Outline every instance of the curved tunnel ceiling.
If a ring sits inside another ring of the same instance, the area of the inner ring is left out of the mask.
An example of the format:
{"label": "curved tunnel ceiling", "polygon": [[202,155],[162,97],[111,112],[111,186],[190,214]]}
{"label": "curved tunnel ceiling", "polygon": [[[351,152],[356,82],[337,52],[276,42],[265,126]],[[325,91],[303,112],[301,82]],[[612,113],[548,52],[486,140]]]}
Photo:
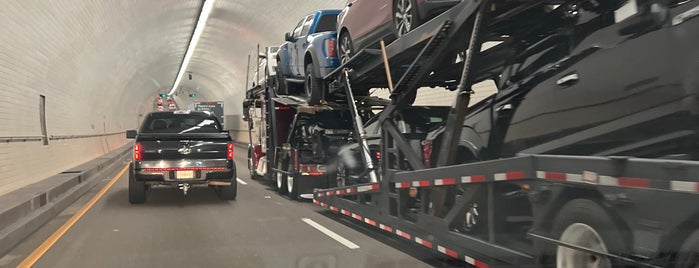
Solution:
{"label": "curved tunnel ceiling", "polygon": [[[193,80],[184,79],[182,84],[183,88],[190,89],[200,87],[202,94],[200,99],[212,99],[225,100],[227,113],[240,114],[242,111],[240,102],[244,97],[247,61],[248,55],[252,55],[253,67],[255,59],[257,43],[262,47],[282,44],[284,33],[293,28],[301,17],[317,9],[340,8],[344,6],[346,0],[307,0],[299,1],[277,0],[240,0],[236,1],[226,0],[217,0],[187,71],[192,73]],[[255,72],[251,69],[250,76]]]}
{"label": "curved tunnel ceiling", "polygon": [[[4,1],[0,14],[0,34],[4,37],[0,45],[0,99],[4,99],[0,112],[9,116],[0,117],[0,124],[11,127],[0,129],[0,136],[25,135],[37,132],[39,127],[36,123],[37,95],[45,95],[50,113],[47,124],[52,133],[80,134],[90,133],[98,123],[116,131],[135,127],[137,115],[150,111],[154,100],[159,92],[167,92],[171,88],[181,64],[204,2],[200,0],[96,1],[17,1]],[[291,30],[302,16],[318,9],[340,8],[345,4],[345,0],[217,0],[187,71],[192,73],[192,81],[185,74],[176,98],[182,108],[197,100],[224,100],[227,114],[242,114],[241,101],[244,96],[247,60],[248,54],[255,55],[257,43],[263,47],[282,43],[284,32]],[[30,113],[30,122],[12,122],[19,114]],[[198,89],[197,98],[193,100],[185,95]]]}

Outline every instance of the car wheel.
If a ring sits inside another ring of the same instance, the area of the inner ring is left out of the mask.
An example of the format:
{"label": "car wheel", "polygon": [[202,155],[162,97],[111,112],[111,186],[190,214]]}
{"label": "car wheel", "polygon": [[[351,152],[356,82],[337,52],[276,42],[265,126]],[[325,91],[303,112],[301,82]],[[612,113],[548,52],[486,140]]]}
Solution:
{"label": "car wheel", "polygon": [[339,46],[340,58],[341,64],[343,64],[347,62],[354,56],[354,52],[353,43],[350,35],[347,31],[343,31],[340,36],[339,41],[340,39]]}
{"label": "car wheel", "polygon": [[276,72],[276,87],[273,88],[275,92],[276,95],[286,95],[288,94],[288,90],[287,83],[283,74],[283,68],[280,61],[278,64]]}
{"label": "car wheel", "polygon": [[281,194],[286,194],[287,192],[286,184],[287,182],[287,175],[280,171],[283,171],[283,166],[284,168],[282,161],[277,164],[276,181],[276,190]]}
{"label": "car wheel", "polygon": [[218,189],[217,193],[220,199],[225,200],[235,200],[237,195],[237,182],[236,178],[232,178],[231,181],[231,185],[229,186],[222,186]]}
{"label": "car wheel", "polygon": [[347,180],[348,177],[347,170],[344,163],[341,160],[338,164],[337,168],[336,179],[336,187],[343,187],[349,185],[348,181]]}
{"label": "car wheel", "polygon": [[313,63],[309,63],[306,67],[305,72],[305,79],[304,88],[305,96],[307,100],[310,105],[314,105],[319,104],[322,97],[323,89],[322,80],[316,77]]}
{"label": "car wheel", "polygon": [[134,172],[133,167],[133,162],[129,166],[129,183],[128,187],[129,191],[129,202],[132,204],[140,204],[145,202],[146,198],[146,192],[147,186],[146,188],[145,182],[140,181],[136,181]]}
{"label": "car wheel", "polygon": [[[293,200],[297,200],[299,196],[299,192],[298,188],[299,182],[295,174],[292,173],[292,175],[287,176],[287,190],[289,198]],[[293,168],[291,163],[290,163],[287,170],[291,172]]]}
{"label": "car wheel", "polygon": [[[575,199],[565,204],[554,219],[553,226],[553,236],[562,242],[580,246],[606,253],[618,254],[624,247],[623,241],[626,241],[620,232],[620,230],[605,210],[599,205],[591,200],[583,199]],[[608,258],[596,256],[585,252],[561,246],[557,246],[556,253],[556,267],[616,267],[615,263]]]}
{"label": "car wheel", "polygon": [[415,0],[395,0],[394,5],[393,12],[393,16],[395,31],[397,36],[400,37],[409,32],[415,28],[420,25],[419,16],[417,10],[417,6]]}

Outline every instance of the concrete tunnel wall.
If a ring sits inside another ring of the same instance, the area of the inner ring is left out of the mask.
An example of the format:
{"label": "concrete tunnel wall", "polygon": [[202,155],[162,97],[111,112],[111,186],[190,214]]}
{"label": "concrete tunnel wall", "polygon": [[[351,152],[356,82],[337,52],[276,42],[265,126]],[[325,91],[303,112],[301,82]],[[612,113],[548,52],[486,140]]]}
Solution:
{"label": "concrete tunnel wall", "polygon": [[[153,109],[153,102],[159,92],[169,91],[176,77],[203,4],[201,0],[153,0],[71,1],[15,0],[4,1],[0,14],[0,151],[0,183],[3,194],[63,171],[126,144],[123,131],[136,128],[141,116]],[[303,15],[318,8],[341,8],[345,0],[310,0],[298,1],[276,0],[218,0],[187,71],[192,73],[192,81],[185,78],[175,99],[181,107],[200,100],[224,100],[227,115],[238,119],[242,113],[241,102],[244,95],[247,55],[256,53],[256,45],[275,45],[282,42],[284,32],[291,30]],[[45,97],[45,114],[48,146],[41,141],[40,95]],[[187,92],[197,90],[197,99],[190,99]],[[7,143],[10,138],[30,140]],[[105,135],[92,137],[86,135]]]}
{"label": "concrete tunnel wall", "polygon": [[[204,1],[198,0],[147,0],[75,1],[12,0],[4,1],[0,14],[0,142],[0,194],[6,193],[65,170],[127,144],[123,131],[136,128],[143,115],[152,110],[157,94],[169,91],[177,75]],[[246,124],[241,121],[248,54],[255,56],[257,43],[262,46],[279,45],[285,32],[290,31],[302,17],[314,10],[344,7],[346,0],[218,0],[187,70],[192,76],[192,81],[185,76],[174,98],[181,108],[202,100],[224,100],[227,123],[235,139],[247,142]],[[430,104],[450,105],[454,96],[441,91],[432,93]],[[42,141],[40,97],[45,97],[46,146]],[[198,93],[196,100],[187,96],[194,92]]]}

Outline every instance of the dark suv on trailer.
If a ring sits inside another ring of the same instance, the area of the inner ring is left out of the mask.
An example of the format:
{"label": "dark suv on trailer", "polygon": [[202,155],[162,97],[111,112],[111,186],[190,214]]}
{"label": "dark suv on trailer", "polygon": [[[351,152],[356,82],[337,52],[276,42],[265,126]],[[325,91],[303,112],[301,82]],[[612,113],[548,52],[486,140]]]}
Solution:
{"label": "dark suv on trailer", "polygon": [[[696,1],[652,1],[585,1],[580,5],[568,4],[557,7],[558,12],[549,12],[548,25],[539,25],[539,33],[546,33],[547,37],[537,39],[524,35],[512,45],[516,51],[502,73],[495,78],[500,92],[469,108],[463,126],[460,145],[467,157],[477,161],[512,156],[518,153],[590,155],[620,155],[641,157],[697,159],[699,150],[699,20]],[[637,5],[630,9],[625,5]]]}
{"label": "dark suv on trailer", "polygon": [[133,159],[129,171],[129,202],[134,203],[141,203],[145,202],[147,190],[154,186],[177,187],[187,194],[188,189],[193,186],[209,186],[214,188],[221,199],[228,200],[235,200],[237,193],[237,181],[235,164],[233,160],[234,152],[234,146],[228,132],[223,130],[217,118],[212,112],[176,111],[174,112],[152,112],[146,116],[139,131],[131,130],[127,132],[127,138],[135,138],[133,149]]}

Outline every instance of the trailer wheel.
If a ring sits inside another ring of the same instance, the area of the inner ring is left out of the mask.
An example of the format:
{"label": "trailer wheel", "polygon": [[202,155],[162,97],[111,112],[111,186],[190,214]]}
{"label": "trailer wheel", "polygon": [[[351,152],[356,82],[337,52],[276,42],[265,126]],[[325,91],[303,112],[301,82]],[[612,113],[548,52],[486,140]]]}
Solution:
{"label": "trailer wheel", "polygon": [[[624,247],[624,237],[620,234],[620,230],[602,207],[593,201],[585,199],[575,199],[564,205],[554,220],[553,227],[553,237],[558,238],[559,241],[584,247],[607,253],[619,253]],[[607,267],[616,267],[612,260],[562,246],[558,246],[556,250],[556,267],[598,267],[602,268]]]}
{"label": "trailer wheel", "polygon": [[132,204],[141,204],[145,202],[146,198],[146,188],[145,182],[136,181],[134,172],[133,167],[133,162],[129,166],[129,183],[128,187],[129,191],[129,202]]}
{"label": "trailer wheel", "polygon": [[682,268],[699,267],[699,230],[695,230],[692,234],[683,244],[679,250],[675,264],[675,268]]}
{"label": "trailer wheel", "polygon": [[[299,196],[299,183],[298,178],[296,178],[295,174],[292,173],[292,175],[287,176],[287,189],[288,195],[291,200],[297,200]],[[289,163],[287,170],[290,171],[294,168],[293,167],[291,163]]]}
{"label": "trailer wheel", "polygon": [[281,194],[286,194],[287,192],[286,184],[287,179],[287,175],[281,172],[283,169],[283,164],[284,163],[280,162],[277,164],[276,181],[276,190]]}
{"label": "trailer wheel", "polygon": [[318,104],[322,98],[323,84],[322,80],[317,77],[315,72],[313,63],[309,63],[306,67],[305,72],[305,77],[304,90],[305,96],[309,104],[312,105]]}
{"label": "trailer wheel", "polygon": [[253,157],[252,146],[249,146],[248,151],[248,162],[247,160],[248,169],[250,173],[250,178],[254,180],[256,180],[256,175],[253,164]]}

